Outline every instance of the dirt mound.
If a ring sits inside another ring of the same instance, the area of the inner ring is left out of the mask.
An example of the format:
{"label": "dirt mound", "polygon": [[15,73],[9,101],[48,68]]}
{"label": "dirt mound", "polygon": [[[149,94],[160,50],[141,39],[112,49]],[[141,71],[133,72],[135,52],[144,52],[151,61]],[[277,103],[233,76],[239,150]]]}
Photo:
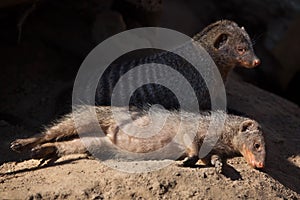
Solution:
{"label": "dirt mound", "polygon": [[158,171],[150,172],[139,174],[131,174],[118,171],[110,168],[96,160],[80,159],[80,156],[70,156],[59,159],[56,165],[35,169],[39,162],[34,160],[30,160],[19,163],[7,163],[1,166],[0,173],[8,173],[0,178],[0,190],[1,198],[8,199],[43,199],[59,199],[64,198],[77,199],[189,199],[235,199],[239,198],[244,199],[295,199],[300,198],[300,195],[286,187],[266,173],[255,170],[248,166],[242,158],[236,158],[228,161],[229,165],[224,171],[224,175],[218,175],[213,168],[205,168],[201,166],[194,168],[186,168],[178,167],[175,163]]}

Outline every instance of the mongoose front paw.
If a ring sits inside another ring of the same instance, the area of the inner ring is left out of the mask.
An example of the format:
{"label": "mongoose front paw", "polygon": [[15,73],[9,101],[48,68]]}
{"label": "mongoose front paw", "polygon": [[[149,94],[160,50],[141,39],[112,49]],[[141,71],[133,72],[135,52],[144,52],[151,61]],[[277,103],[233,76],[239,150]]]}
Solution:
{"label": "mongoose front paw", "polygon": [[215,166],[214,164],[216,172],[220,174],[221,172],[222,174],[223,163],[219,161],[216,161]]}
{"label": "mongoose front paw", "polygon": [[183,160],[183,164],[180,166],[186,167],[190,167],[195,166],[195,165],[199,159],[198,156],[193,156],[191,157],[187,157]]}
{"label": "mongoose front paw", "polygon": [[31,150],[31,154],[32,158],[37,159],[47,158],[51,157],[55,157],[57,154],[57,150],[56,146],[50,143],[47,143],[36,147]]}
{"label": "mongoose front paw", "polygon": [[217,173],[222,173],[223,164],[221,158],[219,156],[215,155],[214,154],[211,158],[211,164],[214,166]]}

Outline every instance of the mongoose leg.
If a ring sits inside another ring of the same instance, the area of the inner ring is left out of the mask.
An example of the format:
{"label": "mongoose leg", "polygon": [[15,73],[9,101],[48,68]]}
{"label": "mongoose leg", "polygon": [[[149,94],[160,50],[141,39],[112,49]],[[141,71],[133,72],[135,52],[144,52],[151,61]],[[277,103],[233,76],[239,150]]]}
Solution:
{"label": "mongoose leg", "polygon": [[222,161],[221,157],[217,155],[212,155],[211,158],[211,164],[214,166],[217,173],[222,173],[223,162]]}
{"label": "mongoose leg", "polygon": [[28,151],[37,146],[48,142],[57,141],[61,140],[65,138],[71,138],[78,137],[78,134],[75,126],[71,117],[66,117],[66,119],[65,120],[58,123],[45,131],[44,133],[35,135],[31,138],[25,139],[18,139],[12,142],[11,145],[11,149],[17,152]]}
{"label": "mongoose leg", "polygon": [[58,157],[58,150],[56,146],[56,143],[45,143],[45,144],[37,146],[32,149],[31,150],[31,154],[32,158],[37,159],[42,159],[47,158],[45,159],[52,157]]}
{"label": "mongoose leg", "polygon": [[82,140],[78,138],[68,141],[56,142],[43,144],[36,147],[31,150],[32,156],[32,158],[39,159],[43,158],[56,157],[60,157],[64,155],[75,154],[83,154],[88,153],[87,150],[81,141]]}
{"label": "mongoose leg", "polygon": [[201,159],[202,162],[206,165],[210,165],[214,166],[217,173],[221,173],[222,171],[223,163],[221,157],[219,155],[213,154],[214,155],[209,155],[204,158]]}

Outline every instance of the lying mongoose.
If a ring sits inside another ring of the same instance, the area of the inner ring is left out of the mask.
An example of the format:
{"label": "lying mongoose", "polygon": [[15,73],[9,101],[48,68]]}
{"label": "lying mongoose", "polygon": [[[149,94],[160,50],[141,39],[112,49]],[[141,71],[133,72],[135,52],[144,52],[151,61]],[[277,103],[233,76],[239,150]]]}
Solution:
{"label": "lying mongoose", "polygon": [[[201,46],[209,53],[219,70],[223,81],[225,82],[229,73],[234,67],[239,66],[247,68],[252,68],[258,66],[260,61],[256,56],[253,49],[251,41],[249,36],[243,27],[239,27],[236,23],[228,20],[220,20],[208,26],[202,31],[194,36],[192,44]],[[161,52],[148,55],[139,59],[132,60],[118,64],[113,64],[107,68],[99,82],[96,94],[96,105],[111,105],[111,96],[114,88],[119,79],[127,72],[137,66],[142,64],[153,63],[164,64],[178,71],[191,85],[195,93],[198,100],[200,110],[210,109],[211,105],[207,86],[199,72],[188,62],[175,54],[168,52]],[[136,88],[132,82],[137,82],[143,80],[147,80],[151,78],[157,80],[163,76],[168,76],[169,70],[165,71],[159,70],[154,66],[143,71],[140,67],[137,71],[138,77],[133,79],[131,82],[122,86],[123,90],[120,92],[127,92],[133,88],[136,89],[134,93],[131,97],[130,104],[136,106],[144,108],[147,105],[159,104],[168,109],[177,109],[181,107],[176,97],[169,89],[155,83],[147,84],[139,88]],[[127,106],[126,101],[125,104],[113,104],[116,106]],[[173,84],[181,86],[176,80]],[[185,107],[195,110],[190,105]],[[124,96],[122,93],[118,95]],[[198,61],[201,62],[201,57]],[[209,71],[211,69],[205,69]]]}
{"label": "lying mongoose", "polygon": [[[133,121],[123,119],[117,124],[112,113],[111,107],[101,106],[95,108],[100,126],[105,134],[104,138],[108,139],[112,145],[116,147],[122,151],[138,153],[144,153],[153,152],[169,144],[173,139],[176,140],[189,131],[199,122],[191,143],[179,143],[184,145],[183,156],[188,156],[183,162],[183,166],[193,166],[198,160],[198,153],[205,136],[213,133],[207,132],[211,117],[210,112],[203,112],[199,114],[185,112],[171,111],[156,109],[152,112],[158,116],[166,117],[167,120],[156,135],[150,136],[146,138],[140,137],[126,133],[123,130],[134,123],[138,124],[141,130],[151,122],[151,118],[147,112],[139,109],[135,110],[131,114]],[[228,114],[220,136],[217,142],[213,147],[211,152],[201,160],[207,164],[211,164],[215,166],[220,173],[223,161],[224,158],[242,155],[251,166],[255,168],[263,168],[265,159],[265,146],[263,134],[258,122],[248,118],[234,115]],[[43,133],[31,138],[23,139],[17,139],[11,143],[11,149],[18,152],[27,151],[31,151],[33,158],[40,159],[46,159],[74,153],[87,153],[87,149],[81,140],[86,134],[97,132],[94,125],[91,124],[91,115],[88,111],[91,107],[86,106],[81,109],[78,116],[82,123],[80,129],[81,139],[78,137],[78,133],[71,115],[67,115],[52,126],[46,129]],[[128,113],[128,108],[122,107],[116,107],[117,112],[123,117]],[[161,152],[160,156],[161,160],[169,157],[163,157],[165,152]],[[93,140],[95,136],[88,135],[86,138]],[[215,112],[217,117],[222,113]],[[96,147],[102,151],[101,146]]]}

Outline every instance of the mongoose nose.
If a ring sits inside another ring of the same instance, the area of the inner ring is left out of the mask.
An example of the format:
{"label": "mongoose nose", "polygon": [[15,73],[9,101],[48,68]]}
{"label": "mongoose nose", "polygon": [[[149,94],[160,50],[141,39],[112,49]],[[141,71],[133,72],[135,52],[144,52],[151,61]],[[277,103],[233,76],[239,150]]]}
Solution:
{"label": "mongoose nose", "polygon": [[254,67],[258,66],[261,62],[260,59],[256,58],[255,60],[254,58],[253,65]]}
{"label": "mongoose nose", "polygon": [[264,168],[264,163],[262,162],[258,162],[256,166],[258,168]]}

